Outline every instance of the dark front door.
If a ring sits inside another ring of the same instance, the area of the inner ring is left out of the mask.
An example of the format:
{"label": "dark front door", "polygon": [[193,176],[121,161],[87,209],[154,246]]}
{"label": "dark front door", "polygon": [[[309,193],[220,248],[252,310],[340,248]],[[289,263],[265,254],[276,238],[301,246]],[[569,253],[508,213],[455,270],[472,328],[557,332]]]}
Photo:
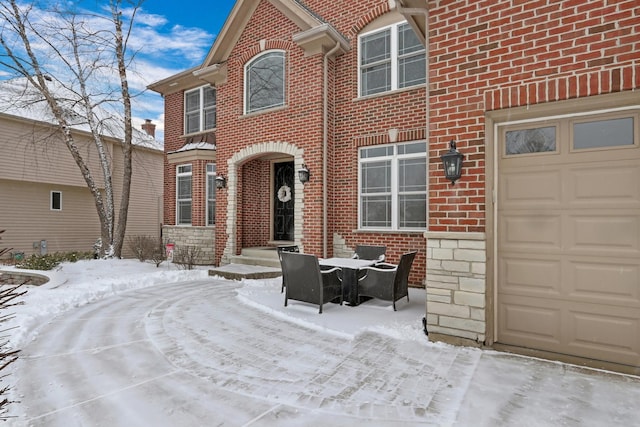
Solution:
{"label": "dark front door", "polygon": [[279,241],[294,241],[294,162],[274,163],[274,240]]}

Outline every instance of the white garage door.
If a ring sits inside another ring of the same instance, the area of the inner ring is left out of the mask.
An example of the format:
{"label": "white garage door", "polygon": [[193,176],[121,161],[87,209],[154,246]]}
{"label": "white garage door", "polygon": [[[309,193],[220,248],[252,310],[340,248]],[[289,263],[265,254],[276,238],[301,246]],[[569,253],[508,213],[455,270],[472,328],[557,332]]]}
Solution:
{"label": "white garage door", "polygon": [[500,131],[497,227],[497,342],[512,345],[640,367],[640,160],[639,133],[640,109],[620,113],[545,121],[504,127]]}

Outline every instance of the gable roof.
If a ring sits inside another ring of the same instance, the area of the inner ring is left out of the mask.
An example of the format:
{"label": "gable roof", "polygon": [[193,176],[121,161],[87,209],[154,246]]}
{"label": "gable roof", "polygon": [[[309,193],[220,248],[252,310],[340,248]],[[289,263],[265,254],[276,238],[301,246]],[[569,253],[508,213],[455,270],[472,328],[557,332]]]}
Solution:
{"label": "gable roof", "polygon": [[[214,85],[221,84],[226,80],[226,62],[260,2],[255,0],[237,0],[203,63],[199,66],[154,83],[148,86],[151,90],[164,94],[175,92],[200,83],[207,82]],[[297,0],[264,0],[269,2],[300,28],[300,32],[293,35],[293,41],[303,48],[306,54],[311,55],[320,53],[325,54],[337,47],[339,48],[331,53],[335,56],[342,54],[350,49],[349,41],[332,26],[326,22]]]}

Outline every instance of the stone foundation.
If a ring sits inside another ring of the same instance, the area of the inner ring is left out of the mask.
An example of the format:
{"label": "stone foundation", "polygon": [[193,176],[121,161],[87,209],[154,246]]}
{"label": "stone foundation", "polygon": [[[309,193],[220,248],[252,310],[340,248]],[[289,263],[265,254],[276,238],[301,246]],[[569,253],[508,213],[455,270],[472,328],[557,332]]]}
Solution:
{"label": "stone foundation", "polygon": [[427,239],[427,283],[426,287],[427,303],[427,327],[429,332],[463,338],[480,343],[485,342],[486,332],[486,241],[483,233],[455,233],[438,235],[428,232]]}
{"label": "stone foundation", "polygon": [[196,260],[196,264],[201,265],[213,265],[215,258],[215,229],[211,227],[177,226],[163,226],[163,244],[172,243],[176,246],[174,250],[188,246],[200,248],[199,256]]}

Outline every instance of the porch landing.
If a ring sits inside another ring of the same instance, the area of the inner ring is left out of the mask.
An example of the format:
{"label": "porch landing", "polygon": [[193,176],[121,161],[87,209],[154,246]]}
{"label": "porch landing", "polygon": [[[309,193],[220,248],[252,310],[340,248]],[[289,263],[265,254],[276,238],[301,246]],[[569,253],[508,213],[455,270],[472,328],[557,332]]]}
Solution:
{"label": "porch landing", "polygon": [[257,247],[243,248],[240,255],[231,257],[231,262],[232,263],[208,270],[211,277],[217,275],[229,279],[235,280],[248,279],[262,279],[278,277],[282,275],[278,256],[275,245],[265,247]]}

